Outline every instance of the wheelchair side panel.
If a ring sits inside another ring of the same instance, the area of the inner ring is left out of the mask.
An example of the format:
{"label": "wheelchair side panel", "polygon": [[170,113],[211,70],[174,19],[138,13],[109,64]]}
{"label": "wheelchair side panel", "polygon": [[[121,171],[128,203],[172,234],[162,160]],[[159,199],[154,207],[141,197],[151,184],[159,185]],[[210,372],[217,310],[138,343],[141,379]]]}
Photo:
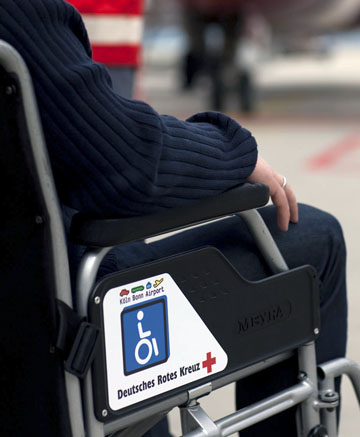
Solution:
{"label": "wheelchair side panel", "polygon": [[245,281],[216,248],[205,248],[155,262],[106,277],[96,287],[89,305],[90,320],[102,328],[102,344],[97,353],[94,365],[95,407],[97,418],[102,421],[117,417],[180,392],[193,388],[300,345],[315,338],[319,326],[317,281],[313,268],[306,266],[257,282]]}

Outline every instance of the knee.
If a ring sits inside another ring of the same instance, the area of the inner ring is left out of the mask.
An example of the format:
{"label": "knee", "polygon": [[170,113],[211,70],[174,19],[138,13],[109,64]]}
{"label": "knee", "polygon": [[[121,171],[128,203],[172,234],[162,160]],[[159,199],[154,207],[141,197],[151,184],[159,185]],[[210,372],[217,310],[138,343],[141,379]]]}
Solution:
{"label": "knee", "polygon": [[303,256],[311,259],[318,256],[324,257],[328,253],[336,253],[344,257],[346,253],[343,231],[339,222],[332,214],[311,206],[304,204],[299,204],[299,222],[295,224],[290,224],[288,232],[281,232],[277,226],[276,215],[276,209],[272,206],[261,209],[261,213],[267,225],[284,255],[290,255],[288,261],[295,267],[297,262],[302,261]]}
{"label": "knee", "polygon": [[303,221],[303,227],[307,227],[308,231],[307,233],[305,228],[305,233],[312,241],[314,250],[316,245],[320,245],[323,250],[324,256],[328,250],[332,255],[345,260],[346,254],[346,247],[342,228],[337,218],[331,214],[317,208],[301,204],[299,205],[300,217],[300,222]]}
{"label": "knee", "polygon": [[304,214],[304,221],[303,225],[309,228],[309,232],[306,233],[309,243],[307,246],[309,263],[315,267],[318,273],[321,285],[320,290],[320,299],[322,308],[332,306],[336,306],[340,313],[346,306],[346,288],[345,284],[346,262],[346,247],[342,229],[340,223],[333,215],[315,208],[304,205],[300,206]]}
{"label": "knee", "polygon": [[345,260],[346,256],[346,246],[345,242],[342,228],[339,222],[335,217],[331,216],[331,222],[329,228],[329,237],[331,241],[333,248],[336,252],[338,256],[339,256]]}

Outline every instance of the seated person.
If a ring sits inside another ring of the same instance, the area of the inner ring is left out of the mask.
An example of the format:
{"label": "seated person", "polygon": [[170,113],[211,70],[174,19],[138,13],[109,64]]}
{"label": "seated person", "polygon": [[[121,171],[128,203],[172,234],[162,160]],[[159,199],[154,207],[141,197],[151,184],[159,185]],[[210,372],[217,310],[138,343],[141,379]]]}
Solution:
{"label": "seated person", "polygon": [[[345,247],[341,228],[334,217],[310,206],[298,205],[291,187],[284,184],[284,178],[275,171],[258,155],[256,141],[250,132],[225,115],[211,112],[196,114],[186,121],[158,114],[146,103],[125,99],[113,92],[107,68],[93,61],[85,27],[78,12],[64,0],[0,0],[0,38],[14,46],[24,58],[32,76],[47,145],[61,202],[70,211],[80,211],[99,216],[131,216],[150,213],[190,203],[207,196],[214,195],[249,180],[268,184],[274,205],[260,210],[290,268],[309,263],[317,269],[321,282],[321,304],[322,332],[316,344],[318,361],[324,361],[345,355],[347,316],[345,274]],[[209,244],[221,249],[244,277],[251,280],[260,278],[268,273],[244,225],[237,216],[148,245],[142,242],[126,245],[110,253],[101,273],[124,268],[195,247]],[[296,381],[286,362],[275,368],[237,384],[239,407]],[[261,434],[281,436],[296,435],[294,414],[290,410],[240,433],[242,437]]]}

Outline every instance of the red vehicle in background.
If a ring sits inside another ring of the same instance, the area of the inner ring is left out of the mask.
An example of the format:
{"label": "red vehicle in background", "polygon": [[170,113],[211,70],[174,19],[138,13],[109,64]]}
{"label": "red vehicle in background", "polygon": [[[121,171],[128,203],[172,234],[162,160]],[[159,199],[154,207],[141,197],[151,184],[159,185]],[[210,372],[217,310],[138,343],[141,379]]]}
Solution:
{"label": "red vehicle in background", "polygon": [[95,61],[103,63],[109,67],[112,76],[114,89],[126,97],[131,97],[131,91],[133,87],[134,72],[141,62],[141,46],[143,27],[143,0],[68,0],[81,14],[83,18],[87,29],[93,52],[93,57]]}

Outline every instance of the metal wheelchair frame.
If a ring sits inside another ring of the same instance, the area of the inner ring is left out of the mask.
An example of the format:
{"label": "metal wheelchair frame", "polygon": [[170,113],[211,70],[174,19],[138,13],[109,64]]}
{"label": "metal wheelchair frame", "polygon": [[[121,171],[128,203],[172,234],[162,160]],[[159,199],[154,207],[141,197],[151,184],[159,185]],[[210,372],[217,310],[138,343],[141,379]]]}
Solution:
{"label": "metal wheelchair frame", "polygon": [[[201,384],[196,388],[182,393],[154,405],[105,424],[97,420],[94,415],[92,378],[90,369],[81,384],[77,377],[65,371],[71,424],[74,436],[101,437],[108,435],[117,436],[140,436],[173,408],[180,407],[183,434],[189,437],[212,436],[228,436],[298,404],[298,436],[322,436],[337,437],[336,408],[339,402],[339,396],[335,391],[334,378],[344,374],[349,376],[360,404],[360,366],[348,359],[338,359],[317,366],[316,362],[314,342],[300,346],[297,352],[300,372],[298,384],[216,421],[211,420],[200,406],[198,399],[221,387],[271,366],[290,357],[294,352],[287,352],[268,359],[206,384]],[[19,54],[5,42],[0,41],[0,64],[8,71],[16,74],[20,82],[27,126],[31,142],[33,154],[49,214],[54,257],[57,261],[54,267],[56,297],[72,308],[72,301],[66,245],[61,214],[43,136],[30,76],[24,62]],[[288,268],[267,228],[256,210],[250,210],[237,213],[246,223],[266,261],[274,273],[285,272]],[[111,250],[112,246],[88,249],[80,265],[77,290],[78,311],[80,316],[87,317],[89,298],[94,286],[98,269],[105,255]]]}

